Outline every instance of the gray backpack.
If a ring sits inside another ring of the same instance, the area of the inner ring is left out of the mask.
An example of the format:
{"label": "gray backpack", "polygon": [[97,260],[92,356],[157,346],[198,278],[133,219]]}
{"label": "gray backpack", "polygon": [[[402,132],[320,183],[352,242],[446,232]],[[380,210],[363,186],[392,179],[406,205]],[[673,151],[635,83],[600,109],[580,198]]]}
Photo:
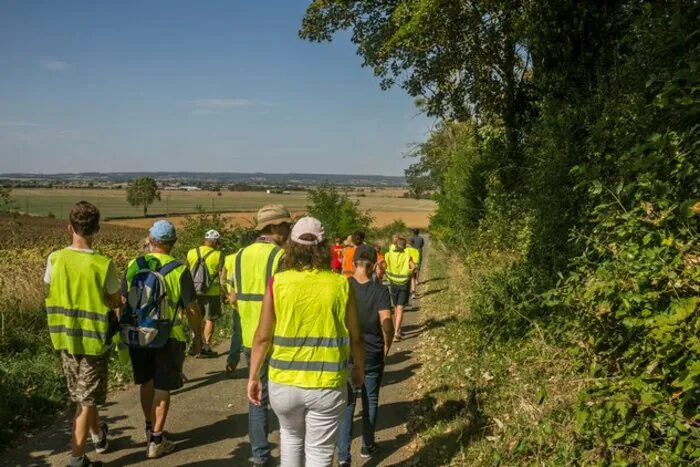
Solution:
{"label": "gray backpack", "polygon": [[206,259],[216,250],[211,250],[202,257],[199,246],[196,250],[197,254],[197,260],[191,270],[191,274],[193,279],[195,291],[199,294],[205,293],[211,286],[216,278],[216,274],[214,277],[210,274],[206,264]]}

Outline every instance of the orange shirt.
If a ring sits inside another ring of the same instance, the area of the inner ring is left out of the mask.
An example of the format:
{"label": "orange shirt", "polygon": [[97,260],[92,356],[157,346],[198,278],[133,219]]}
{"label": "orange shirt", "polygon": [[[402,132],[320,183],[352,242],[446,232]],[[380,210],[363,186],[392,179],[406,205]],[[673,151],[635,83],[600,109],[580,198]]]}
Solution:
{"label": "orange shirt", "polygon": [[357,248],[354,246],[344,248],[343,257],[342,272],[345,276],[350,277],[354,274],[355,269],[354,262],[354,255]]}
{"label": "orange shirt", "polygon": [[377,263],[375,267],[375,271],[378,279],[381,280],[383,279],[385,273],[384,269],[380,267],[380,265],[384,260],[384,254],[382,253],[377,253]]}

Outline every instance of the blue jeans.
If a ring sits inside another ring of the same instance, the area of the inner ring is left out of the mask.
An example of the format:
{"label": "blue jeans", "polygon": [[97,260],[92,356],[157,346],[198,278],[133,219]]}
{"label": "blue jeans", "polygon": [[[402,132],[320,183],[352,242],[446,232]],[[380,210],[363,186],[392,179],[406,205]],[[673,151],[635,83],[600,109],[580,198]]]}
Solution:
{"label": "blue jeans", "polygon": [[[365,382],[361,389],[362,403],[362,447],[372,447],[375,443],[375,432],[377,420],[379,393],[384,370],[384,364],[382,356],[369,356],[365,364]],[[338,440],[338,462],[351,462],[350,450],[351,446],[354,415],[357,393],[348,383],[348,405],[340,425]]]}
{"label": "blue jeans", "polygon": [[232,330],[229,354],[226,363],[232,367],[236,367],[240,361],[240,356],[242,345],[242,333],[241,329],[240,316],[236,308],[231,307],[232,309]]}
{"label": "blue jeans", "polygon": [[[253,460],[254,464],[266,464],[270,461],[271,453],[271,449],[268,441],[269,427],[269,412],[268,407],[269,403],[268,380],[269,357],[266,357],[260,371],[260,376],[262,387],[262,398],[261,405],[257,406],[249,402],[249,415],[248,419],[249,429],[249,437],[252,449]],[[251,351],[248,347],[243,347],[243,352],[246,358],[248,366],[250,366]]]}

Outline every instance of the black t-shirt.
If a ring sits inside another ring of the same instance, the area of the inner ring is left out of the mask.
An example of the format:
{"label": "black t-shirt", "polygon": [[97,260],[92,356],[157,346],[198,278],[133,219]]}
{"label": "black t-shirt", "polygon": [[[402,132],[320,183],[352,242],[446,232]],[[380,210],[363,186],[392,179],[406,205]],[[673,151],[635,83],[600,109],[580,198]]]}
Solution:
{"label": "black t-shirt", "polygon": [[390,300],[388,288],[377,281],[371,280],[363,284],[359,283],[355,278],[350,278],[350,283],[355,294],[358,313],[364,333],[365,345],[365,350],[367,355],[378,356],[383,356],[384,348],[384,341],[379,314],[380,310],[390,310]]}

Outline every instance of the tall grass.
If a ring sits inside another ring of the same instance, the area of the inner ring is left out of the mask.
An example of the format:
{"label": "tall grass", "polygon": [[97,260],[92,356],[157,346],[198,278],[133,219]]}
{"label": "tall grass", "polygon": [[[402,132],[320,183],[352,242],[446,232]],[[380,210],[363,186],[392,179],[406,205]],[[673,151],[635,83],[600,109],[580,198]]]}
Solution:
{"label": "tall grass", "polygon": [[482,289],[485,278],[499,271],[507,271],[516,259],[513,254],[477,252],[467,259],[441,250],[434,240],[428,255],[429,281],[424,285],[421,312],[425,319],[419,352],[422,365],[417,376],[417,399],[409,423],[409,431],[413,437],[413,465],[544,465],[573,463],[576,459],[573,451],[574,429],[573,415],[577,392],[584,382],[575,375],[577,369],[573,359],[560,347],[553,345],[534,329],[527,333],[519,333],[510,341],[494,338],[470,307],[484,293]]}

